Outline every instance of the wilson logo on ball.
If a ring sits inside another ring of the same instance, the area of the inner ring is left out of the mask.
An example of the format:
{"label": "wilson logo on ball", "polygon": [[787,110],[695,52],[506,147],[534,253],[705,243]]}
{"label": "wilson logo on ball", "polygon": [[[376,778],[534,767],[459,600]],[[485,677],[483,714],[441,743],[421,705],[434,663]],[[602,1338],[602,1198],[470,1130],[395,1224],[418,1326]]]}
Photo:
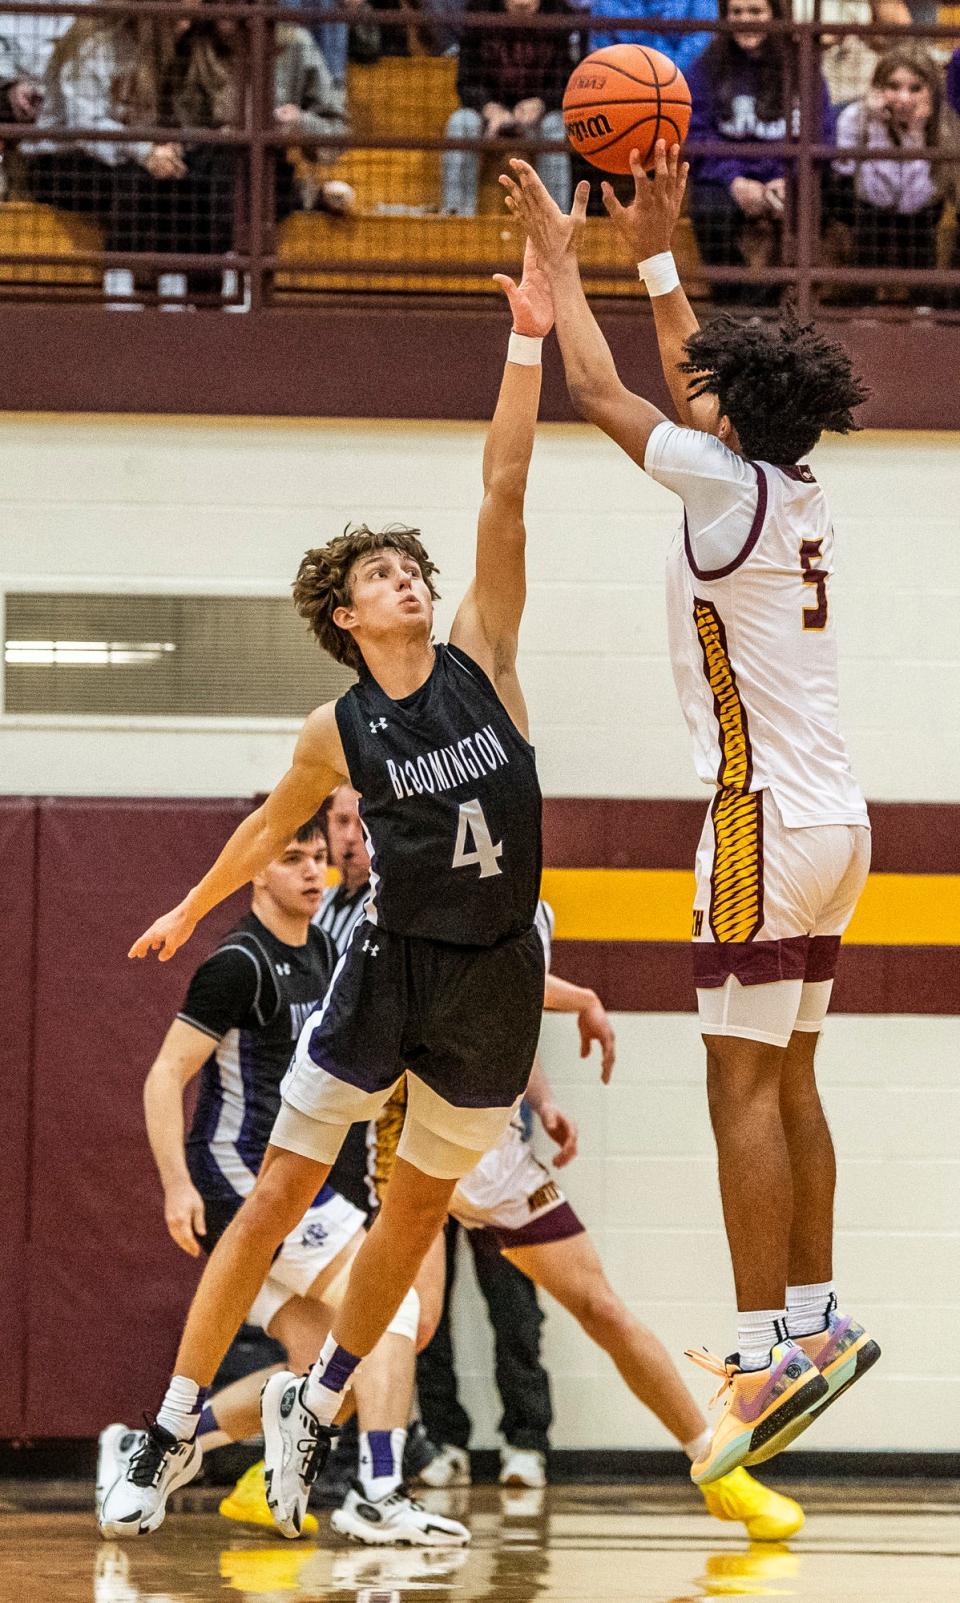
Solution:
{"label": "wilson logo on ball", "polygon": [[605,114],[601,113],[593,116],[586,120],[566,121],[566,130],[569,138],[576,143],[595,138],[612,133],[612,128]]}

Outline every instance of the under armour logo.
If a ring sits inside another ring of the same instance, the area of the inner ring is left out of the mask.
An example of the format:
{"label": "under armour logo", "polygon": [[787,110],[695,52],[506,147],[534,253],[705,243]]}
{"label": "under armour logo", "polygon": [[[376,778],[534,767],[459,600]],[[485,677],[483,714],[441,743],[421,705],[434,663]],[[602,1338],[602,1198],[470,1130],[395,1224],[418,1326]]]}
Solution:
{"label": "under armour logo", "polygon": [[369,939],[364,941],[362,950],[366,954],[368,954],[372,957],[376,957],[379,952],[379,945],[371,943]]}
{"label": "under armour logo", "polygon": [[278,963],[276,966],[276,972],[282,976],[289,976],[291,973],[291,967],[289,963]]}
{"label": "under armour logo", "polygon": [[375,735],[380,731],[387,729],[387,720],[382,716],[379,720],[374,720],[370,721],[369,726],[371,733]]}

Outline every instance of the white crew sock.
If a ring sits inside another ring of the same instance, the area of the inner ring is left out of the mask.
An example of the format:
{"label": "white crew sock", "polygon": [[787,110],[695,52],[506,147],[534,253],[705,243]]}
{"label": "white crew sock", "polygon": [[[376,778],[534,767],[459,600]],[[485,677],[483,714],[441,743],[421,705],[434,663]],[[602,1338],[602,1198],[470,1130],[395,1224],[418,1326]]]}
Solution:
{"label": "white crew sock", "polygon": [[713,1433],[709,1426],[705,1426],[699,1435],[691,1441],[682,1444],[684,1452],[693,1463],[705,1454],[711,1444]]}
{"label": "white crew sock", "polygon": [[738,1311],[737,1319],[739,1363],[742,1370],[759,1370],[769,1366],[771,1359],[771,1350],[774,1344],[786,1339],[786,1308],[754,1311]]}
{"label": "white crew sock", "polygon": [[787,1287],[787,1332],[792,1339],[823,1332],[828,1328],[829,1317],[836,1307],[837,1303],[833,1281],[829,1282]]}
{"label": "white crew sock", "polygon": [[401,1485],[403,1455],[407,1432],[402,1428],[395,1429],[359,1433],[359,1479],[365,1493],[372,1501],[378,1501]]}
{"label": "white crew sock", "polygon": [[332,1425],[342,1405],[343,1395],[361,1358],[339,1346],[332,1332],[325,1340],[319,1356],[307,1377],[303,1395],[307,1406],[323,1425]]}
{"label": "white crew sock", "polygon": [[196,1433],[206,1393],[206,1389],[186,1377],[175,1375],[170,1381],[156,1420],[157,1424],[181,1440],[192,1440]]}

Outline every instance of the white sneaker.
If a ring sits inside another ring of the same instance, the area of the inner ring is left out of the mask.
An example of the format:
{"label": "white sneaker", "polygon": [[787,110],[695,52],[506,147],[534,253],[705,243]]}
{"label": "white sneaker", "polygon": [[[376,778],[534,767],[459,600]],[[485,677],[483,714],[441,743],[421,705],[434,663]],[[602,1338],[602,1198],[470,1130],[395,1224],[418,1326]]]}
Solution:
{"label": "white sneaker", "polygon": [[181,1441],[154,1422],[143,1435],[139,1445],[130,1458],[125,1472],[105,1493],[97,1522],[104,1537],[122,1538],[154,1531],[163,1523],[170,1493],[194,1480],[202,1465],[202,1452],[197,1440]]}
{"label": "white sneaker", "polygon": [[501,1468],[498,1483],[503,1486],[515,1486],[536,1489],[545,1487],[547,1483],[545,1454],[537,1450],[527,1450],[508,1446],[500,1450]]}
{"label": "white sneaker", "polygon": [[281,1371],[269,1378],[261,1392],[261,1416],[264,1439],[265,1482],[267,1501],[278,1529],[293,1540],[300,1536],[311,1487],[325,1463],[337,1432],[319,1421],[303,1400],[306,1379],[287,1371]]}
{"label": "white sneaker", "polygon": [[132,270],[114,268],[104,271],[102,282],[106,310],[143,311],[143,305],[135,299],[135,284]]}
{"label": "white sneaker", "polygon": [[470,1531],[461,1523],[430,1512],[398,1488],[376,1501],[368,1497],[359,1483],[354,1483],[341,1507],[331,1514],[331,1526],[338,1533],[371,1545],[406,1545],[426,1547],[461,1547],[470,1542]]}
{"label": "white sneaker", "polygon": [[158,275],[157,282],[157,291],[160,310],[166,312],[182,312],[195,309],[187,303],[188,286],[186,273],[165,272]]}
{"label": "white sneaker", "polygon": [[106,1495],[116,1482],[126,1474],[131,1459],[143,1442],[144,1431],[131,1429],[121,1423],[113,1423],[104,1429],[99,1435],[95,1493],[95,1511],[98,1519]]}
{"label": "white sneaker", "polygon": [[469,1455],[466,1450],[451,1445],[447,1445],[440,1448],[436,1455],[419,1473],[417,1480],[421,1483],[432,1488],[446,1488],[471,1485],[471,1468]]}

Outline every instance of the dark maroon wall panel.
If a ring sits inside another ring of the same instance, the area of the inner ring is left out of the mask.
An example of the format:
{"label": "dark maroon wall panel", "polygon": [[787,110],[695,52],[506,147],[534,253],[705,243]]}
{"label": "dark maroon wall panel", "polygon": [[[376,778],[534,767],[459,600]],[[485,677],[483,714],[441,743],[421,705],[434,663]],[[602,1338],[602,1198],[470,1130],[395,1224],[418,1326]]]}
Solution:
{"label": "dark maroon wall panel", "polygon": [[0,1083],[3,1114],[0,1123],[0,1367],[0,1437],[12,1437],[21,1432],[25,1365],[26,1296],[26,1256],[29,1158],[29,1109],[33,976],[34,847],[36,807],[32,800],[0,799]]}
{"label": "dark maroon wall panel", "polygon": [[[179,319],[152,312],[120,318],[93,307],[0,305],[0,348],[5,352],[3,406],[7,411],[66,411],[351,418],[486,419],[492,414],[505,351],[507,326],[502,305],[494,301],[342,296],[305,309],[279,309],[252,316],[201,315]],[[960,325],[917,319],[895,322],[852,319],[829,324],[848,348],[872,391],[860,423],[875,428],[960,429]],[[598,316],[626,384],[666,408],[651,317],[639,301],[597,303]],[[542,417],[548,421],[574,418],[554,342],[545,351]]]}
{"label": "dark maroon wall panel", "polygon": [[218,910],[170,964],[129,962],[125,955],[133,939],[159,914],[180,900],[248,809],[242,802],[55,800],[40,804],[37,870],[38,903],[34,1137],[28,1265],[30,1285],[25,1431],[33,1435],[92,1436],[110,1419],[137,1419],[144,1408],[158,1405],[197,1268],[165,1235],[157,1182],[143,1127],[141,1089],[144,1075],[178,1006],[193,967],[247,904],[239,897]]}

